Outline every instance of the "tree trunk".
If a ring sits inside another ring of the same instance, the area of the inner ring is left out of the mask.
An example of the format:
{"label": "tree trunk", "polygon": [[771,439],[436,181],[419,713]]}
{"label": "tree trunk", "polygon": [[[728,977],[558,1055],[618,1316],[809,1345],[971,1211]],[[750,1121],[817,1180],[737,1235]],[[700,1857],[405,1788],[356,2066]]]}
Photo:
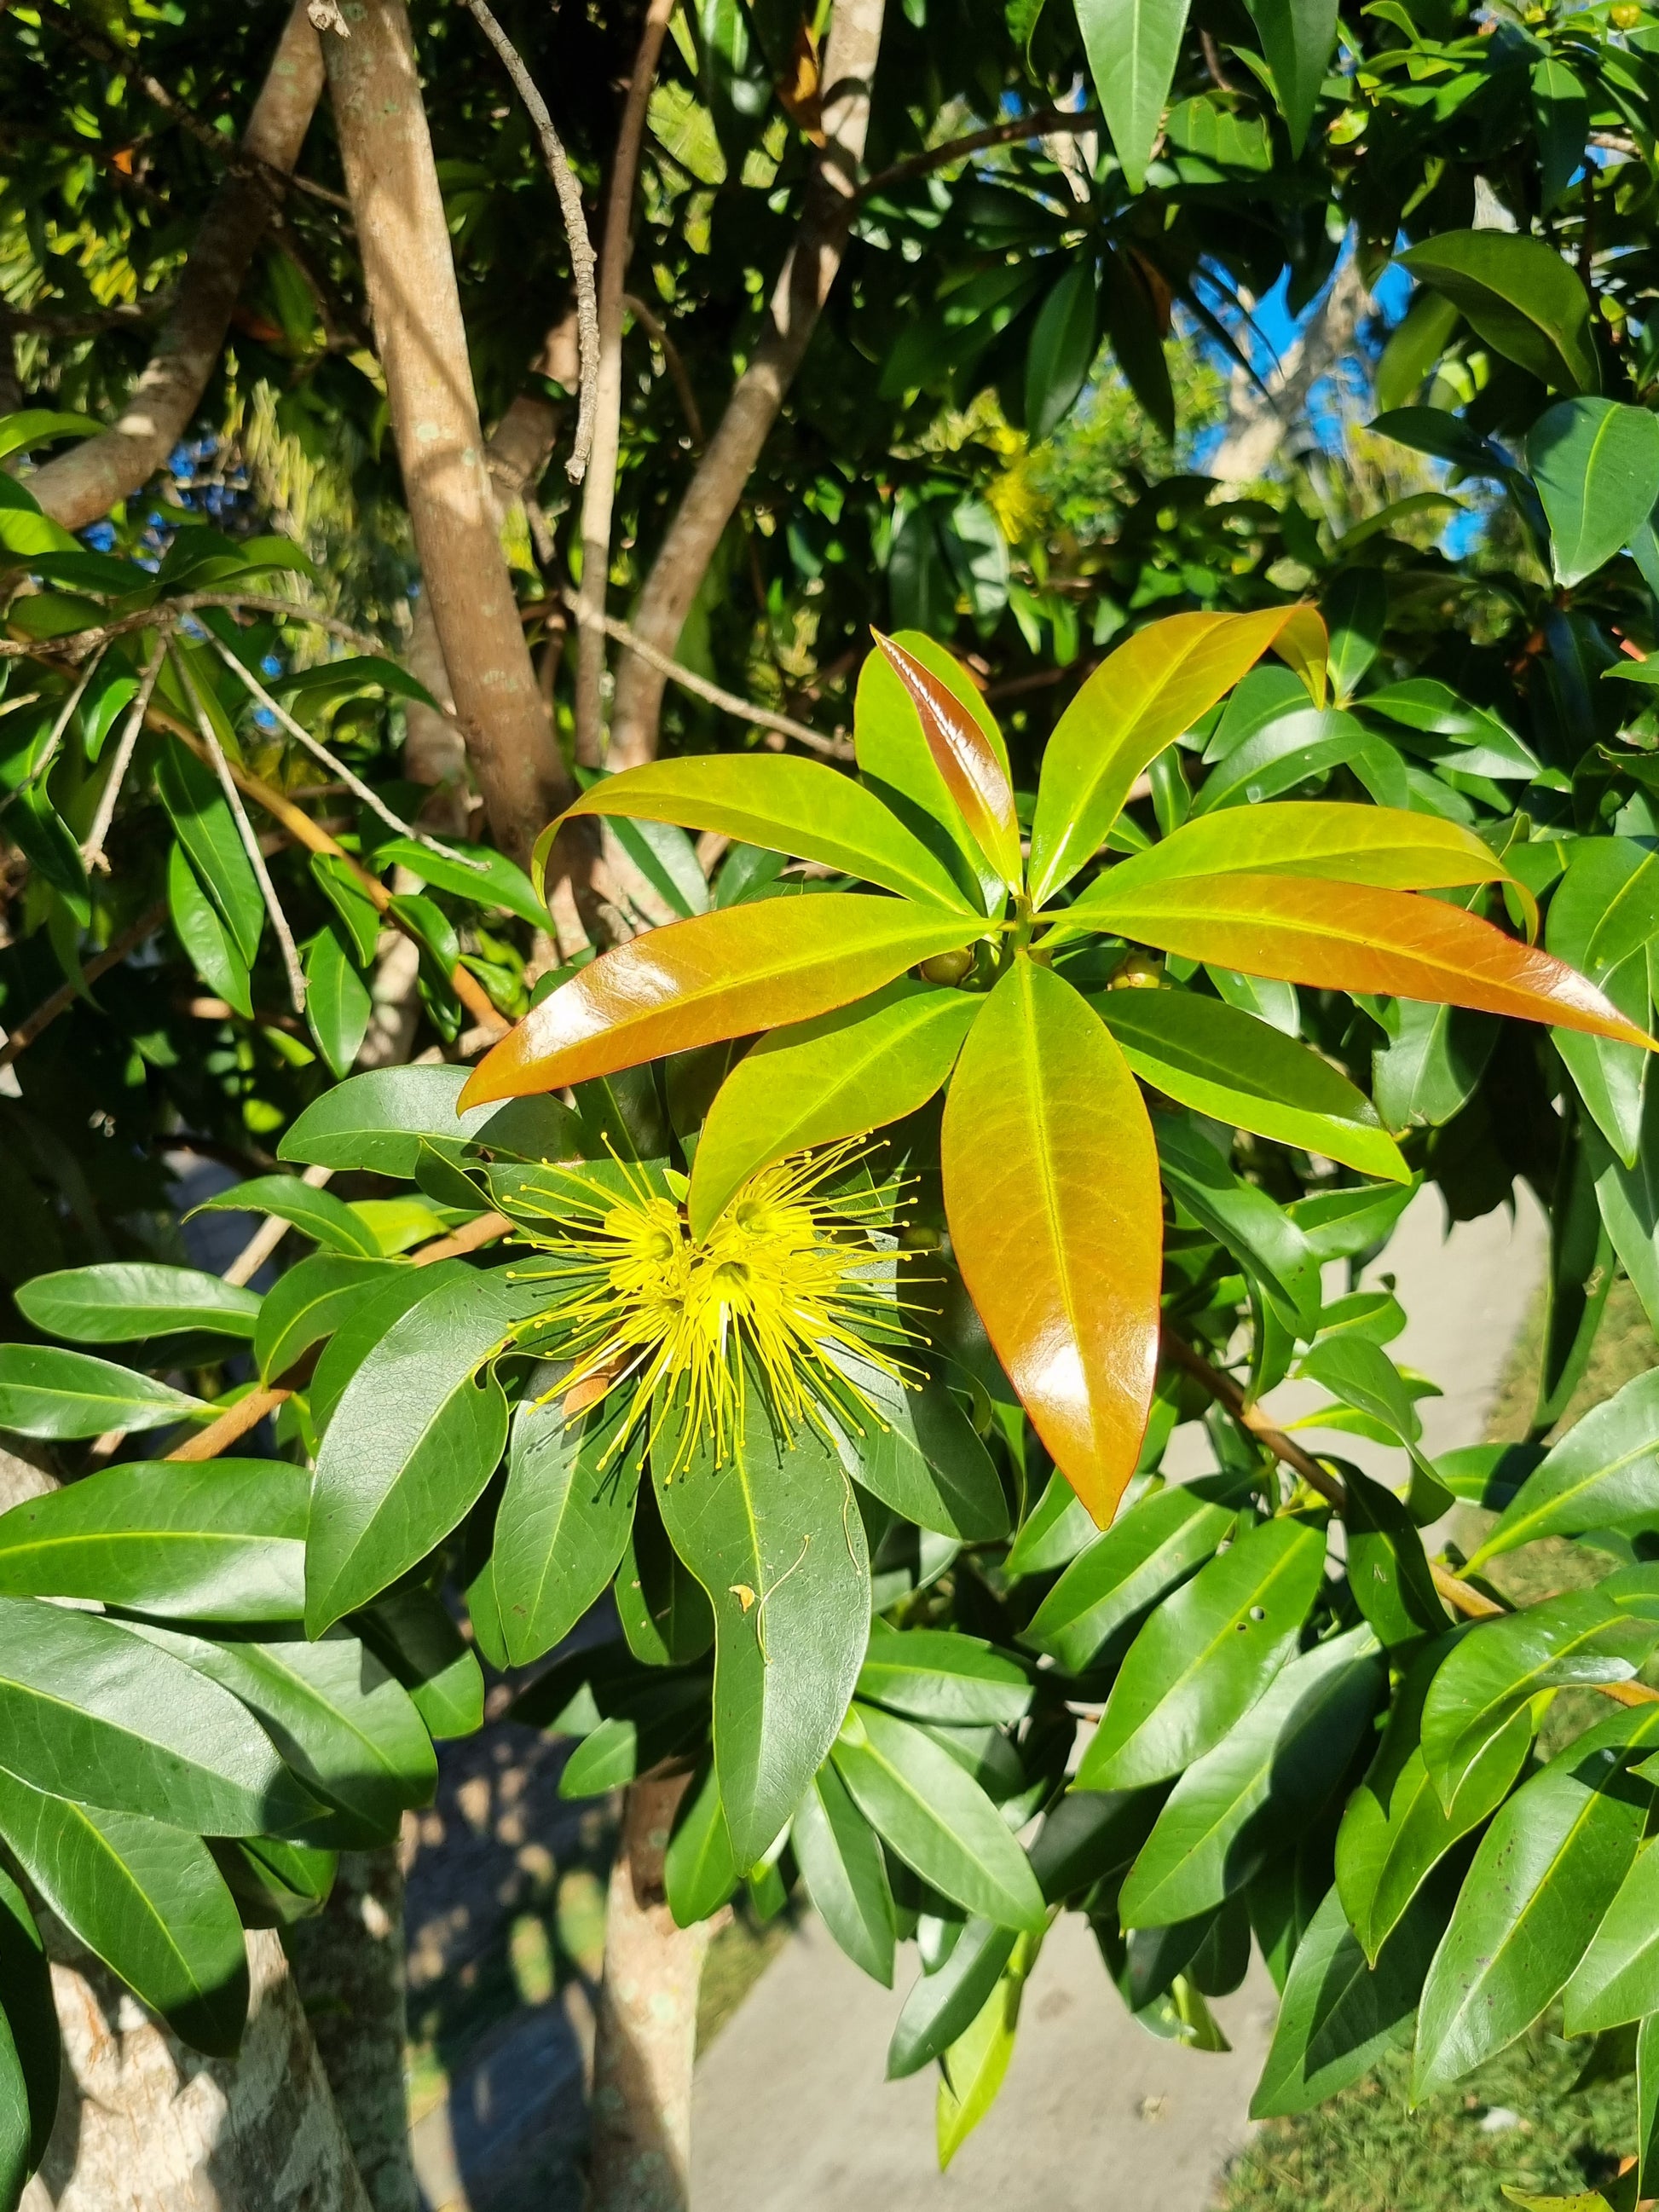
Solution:
{"label": "tree trunk", "polygon": [[[49,516],[72,531],[100,518],[149,480],[189,427],[223,345],[237,297],[276,203],[272,185],[262,177],[231,174],[220,184],[196,241],[156,347],[116,425],[48,462],[29,481],[29,489]],[[285,172],[295,168],[323,86],[323,57],[304,0],[296,0],[241,142],[245,151]]]}
{"label": "tree trunk", "polygon": [[[842,261],[853,216],[869,119],[872,84],[883,27],[884,0],[836,0],[823,66],[822,116],[824,144],[816,157],[799,234],[775,289],[766,330],[738,385],[658,555],[632,617],[632,626],[647,642],[671,657],[723,532],[734,512],[801,361]],[[637,656],[623,652],[618,672],[607,762],[615,769],[654,758],[665,676]]]}
{"label": "tree trunk", "polygon": [[496,842],[523,865],[540,830],[573,795],[538,689],[499,536],[443,207],[404,0],[347,0],[342,12],[350,36],[327,38],[325,54],[344,169],[416,547],[457,710]]}
{"label": "tree trunk", "polygon": [[368,1852],[343,1852],[333,1890],[320,1914],[294,1923],[285,1936],[290,1966],[346,2133],[374,2212],[422,2212],[410,2150],[404,2057],[406,2033],[404,1881],[399,1847],[394,1844]]}
{"label": "tree trunk", "polygon": [[1313,441],[1306,436],[1306,410],[1313,386],[1352,352],[1358,323],[1370,302],[1357,257],[1351,254],[1336,270],[1323,302],[1262,388],[1241,368],[1235,368],[1230,389],[1228,416],[1222,439],[1206,470],[1227,490],[1236,492],[1270,474],[1277,462]]}
{"label": "tree trunk", "polygon": [[602,1985],[599,1998],[592,2096],[590,2212],[688,2212],[690,2202],[691,2094],[699,1982],[710,1932],[707,1922],[683,1930],[675,1924],[665,1899],[664,1858],[674,1818],[690,1776],[636,1781],[628,1790],[619,1846],[610,1883]]}
{"label": "tree trunk", "polygon": [[207,2059],[189,2051],[48,1915],[43,1915],[66,2063],[57,2122],[43,2166],[24,2197],[28,2212],[374,2212],[360,2178],[279,1941],[272,1931],[255,1931],[246,1937],[252,1987],[249,2024],[235,2060]]}

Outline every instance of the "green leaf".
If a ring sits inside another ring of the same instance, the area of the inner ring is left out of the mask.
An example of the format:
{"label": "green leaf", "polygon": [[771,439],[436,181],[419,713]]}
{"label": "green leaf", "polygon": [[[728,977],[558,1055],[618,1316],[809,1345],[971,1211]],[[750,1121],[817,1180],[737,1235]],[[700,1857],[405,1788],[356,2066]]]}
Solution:
{"label": "green leaf", "polygon": [[469,1075],[466,1068],[436,1066],[380,1068],[349,1078],[316,1100],[289,1126],[277,1149],[280,1158],[340,1170],[360,1169],[412,1181],[422,1141],[483,1145],[497,1155],[520,1159],[556,1160],[580,1158],[582,1151],[578,1118],[555,1098],[541,1097],[458,1111],[458,1100]]}
{"label": "green leaf", "polygon": [[[916,704],[885,654],[878,651],[867,654],[860,671],[855,699],[854,734],[858,766],[865,781],[960,885],[977,886],[979,905],[987,912],[996,910],[1006,896],[998,872],[981,853],[949,790],[924,735]],[[1006,769],[1007,754],[1002,735],[963,667],[948,650],[916,629],[900,629],[890,640],[929,670],[967,710]]]}
{"label": "green leaf", "polygon": [[[1629,838],[1599,836],[1575,841],[1563,876],[1551,896],[1546,936],[1547,949],[1583,972],[1639,1024],[1646,1025],[1650,1007],[1647,946],[1659,932],[1659,859]],[[1555,1041],[1582,1098],[1601,1131],[1627,1168],[1634,1167],[1639,1146],[1647,1054],[1638,1048],[1563,1030]]]}
{"label": "green leaf", "polygon": [[62,1441],[94,1437],[118,1428],[131,1432],[166,1426],[209,1413],[203,1402],[135,1370],[82,1353],[34,1345],[0,1344],[0,1428],[27,1436]]}
{"label": "green leaf", "polygon": [[834,1364],[857,1388],[877,1412],[860,1436],[830,1414],[842,1466],[860,1486],[919,1527],[968,1542],[994,1541],[1008,1533],[1007,1500],[994,1461],[949,1386],[936,1375],[929,1375],[918,1389],[908,1387],[844,1347],[836,1347]]}
{"label": "green leaf", "polygon": [[306,1014],[311,1033],[331,1070],[337,1079],[348,1076],[362,1048],[373,1012],[372,994],[368,982],[358,972],[336,927],[330,923],[319,933],[306,952],[304,969],[307,986]]}
{"label": "green leaf", "polygon": [[1196,1111],[1237,1127],[1340,1161],[1365,1174],[1407,1181],[1410,1172],[1370,1102],[1327,1060],[1249,1014],[1192,992],[1125,989],[1108,992],[1091,1000],[1139,1078]]}
{"label": "green leaf", "polygon": [[252,1013],[249,967],[199,881],[181,843],[174,842],[168,851],[167,881],[170,915],[183,949],[201,980],[236,1012],[249,1018]]}
{"label": "green leaf", "polygon": [[241,1621],[299,1618],[303,1604],[303,1565],[309,1481],[302,1470],[273,1462],[220,1458],[205,1464],[143,1463],[106,1468],[0,1515],[0,1595],[76,1597],[179,1618]]}
{"label": "green leaf", "polygon": [[1501,1026],[1495,1017],[1455,1006],[1396,1000],[1389,1012],[1389,1042],[1372,1054],[1372,1090],[1376,1106],[1386,1127],[1398,1133],[1414,1127],[1437,1127],[1453,1119],[1473,1096],[1494,1048]]}
{"label": "green leaf", "polygon": [[1449,1806],[1489,1741],[1542,1690],[1570,1685],[1631,1680],[1656,1641],[1656,1625],[1632,1617],[1595,1589],[1560,1594],[1526,1610],[1480,1623],[1456,1645],[1432,1678],[1424,1705],[1421,1746],[1429,1774],[1443,1805]]}
{"label": "green leaf", "polygon": [[1236,1519],[1236,1507],[1222,1497],[1223,1484],[1212,1480],[1171,1486],[1139,1501],[1072,1561],[1034,1615],[1021,1640],[1054,1659],[1068,1674],[1085,1669],[1113,1636],[1208,1561]]}
{"label": "green leaf", "polygon": [[64,438],[80,439],[100,434],[106,426],[85,415],[40,408],[31,408],[11,412],[0,417],[0,459]]}
{"label": "green leaf", "polygon": [[1425,1636],[1443,1632],[1447,1625],[1445,1609],[1437,1595],[1419,1528],[1406,1504],[1396,1494],[1352,1468],[1346,1477],[1348,1578],[1356,1602],[1386,1649],[1408,1645]]}
{"label": "green leaf", "polygon": [[642,817],[731,836],[752,845],[818,862],[928,906],[963,907],[964,898],[951,874],[877,796],[851,778],[819,763],[782,756],[700,756],[652,763],[598,780],[572,806],[569,814]]}
{"label": "green leaf", "polygon": [[945,1083],[984,999],[905,978],[844,1009],[773,1032],[757,1043],[728,1075],[704,1121],[692,1167],[690,1216],[693,1235],[705,1236],[744,1179],[789,1154],[887,1125],[920,1109]]}
{"label": "green leaf", "polygon": [[990,1797],[946,1749],[923,1730],[875,1707],[857,1705],[849,1713],[832,1753],[836,1770],[861,1812],[898,1857],[928,1884],[968,1911],[1006,1927],[1036,1932],[1045,1924],[1045,1909],[1031,1867]]}
{"label": "green leaf", "polygon": [[1291,1218],[1259,1188],[1235,1173],[1212,1134],[1184,1117],[1164,1112],[1154,1123],[1159,1164],[1166,1186],[1181,1210],[1243,1261],[1289,1329],[1304,1337],[1316,1328],[1320,1307],[1320,1277],[1309,1243]]}
{"label": "green leaf", "polygon": [[1326,1536],[1322,1526],[1288,1518],[1270,1522],[1245,1534],[1156,1609],[1129,1649],[1078,1772],[1078,1787],[1104,1790],[1139,1785],[1180,1772],[1222,1741],[1264,1693],[1296,1650],[1300,1629],[1322,1577]]}
{"label": "green leaf", "polygon": [[168,738],[157,755],[156,778],[161,798],[189,860],[226,926],[244,965],[252,968],[266,919],[263,895],[216,775],[177,738]]}
{"label": "green leaf", "polygon": [[610,1583],[628,1543],[641,1472],[641,1449],[619,1448],[633,1412],[627,1392],[619,1392],[587,1413],[567,1421],[559,1394],[538,1404],[533,1382],[513,1415],[507,1482],[497,1516],[494,1550],[495,1592],[509,1658],[515,1666],[528,1663],[562,1640]]}
{"label": "green leaf", "polygon": [[1595,2032],[1638,2021],[1659,2008],[1659,1856],[1650,1847],[1641,1849],[1564,1991],[1564,2027],[1571,2035]]}
{"label": "green leaf", "polygon": [[1418,1899],[1371,1965],[1346,1918],[1335,1888],[1329,1892],[1298,1945],[1291,1964],[1273,2043],[1249,2110],[1253,2120],[1307,2111],[1363,2077],[1388,2048],[1408,2039],[1422,1986],[1446,1919],[1449,1899],[1431,1892]]}
{"label": "green leaf", "polygon": [[647,1484],[638,1497],[613,1589],[613,1600],[629,1649],[643,1665],[656,1668],[688,1666],[705,1656],[714,1640],[714,1618],[708,1597],[671,1545],[657,1505],[654,1487]]}
{"label": "green leaf", "polygon": [[681,1802],[680,1812],[665,1856],[665,1885],[671,1911],[678,1927],[688,1928],[709,1917],[731,1898],[740,1877],[733,1859],[712,1762],[705,1759]]}
{"label": "green leaf", "polygon": [[914,1719],[957,1726],[1012,1726],[1024,1717],[1031,1703],[1032,1686],[1024,1669],[981,1639],[952,1632],[913,1629],[900,1632],[878,1620],[872,1623],[869,1648],[855,1686],[858,1697]]}
{"label": "green leaf", "polygon": [[356,1637],[337,1629],[313,1643],[298,1638],[216,1642],[148,1625],[138,1632],[210,1681],[229,1692],[254,1715],[291,1770],[330,1810],[325,1819],[307,1823],[307,1838],[333,1848],[368,1849],[395,1840],[404,1809],[430,1802],[438,1774],[431,1741],[406,1692]]}
{"label": "green leaf", "polygon": [[[331,1332],[319,1358],[307,1392],[314,1426],[319,1436],[326,1430],[344,1390],[368,1356],[404,1315],[453,1282],[465,1279],[472,1272],[458,1258],[418,1267],[380,1264],[375,1274],[367,1274],[337,1304],[331,1291],[326,1309],[308,1325],[326,1322],[320,1334]],[[266,1310],[289,1278],[284,1275],[267,1296]]]}
{"label": "green leaf", "polygon": [[[1376,370],[1375,395],[1377,406],[1387,412],[1404,411],[1443,356],[1462,319],[1455,302],[1428,289],[1417,291],[1403,319],[1390,334]],[[1339,693],[1352,686],[1339,684]]]}
{"label": "green leaf", "polygon": [[1022,1939],[993,1993],[975,2020],[943,2055],[936,2106],[936,2142],[940,2172],[946,2170],[958,2149],[988,2113],[1005,2079],[1011,2059],[1027,1969],[1036,1947],[1030,1938]]}
{"label": "green leaf", "polygon": [[374,960],[384,925],[379,908],[364,888],[361,876],[343,854],[313,854],[309,857],[312,873],[344,928],[346,940],[359,968],[368,968]]}
{"label": "green leaf", "polygon": [[794,1814],[790,1830],[791,1844],[811,1902],[841,1949],[867,1974],[888,1989],[893,1985],[896,1917],[884,1858],[878,1838],[852,1799],[834,1765],[827,1761],[816,1773]]}
{"label": "green leaf", "polygon": [[[869,1622],[868,1562],[862,1527],[846,1476],[829,1444],[810,1427],[783,1443],[757,1407],[723,1464],[708,1439],[689,1438],[682,1469],[655,1491],[670,1541],[709,1596],[715,1620],[714,1753],[720,1795],[738,1865],[752,1868],[776,1838],[836,1736],[863,1657]],[[664,1464],[675,1463],[664,1443]]]}
{"label": "green leaf", "polygon": [[1055,1472],[1026,1515],[1005,1560],[1005,1571],[1012,1580],[1065,1568],[1085,1549],[1099,1534],[1091,1516],[1061,1475]]}
{"label": "green leaf", "polygon": [[149,1261],[112,1261],[35,1277],[14,1293],[20,1310],[37,1327],[52,1334],[85,1342],[121,1342],[202,1329],[243,1339],[252,1337],[260,1294],[191,1268]]}
{"label": "green leaf", "polygon": [[1074,263],[1051,287],[1036,318],[1026,356],[1024,406],[1026,433],[1033,447],[1043,443],[1072,409],[1084,388],[1097,351],[1098,338],[1096,270],[1092,258]]}
{"label": "green leaf", "polygon": [[355,1211],[329,1190],[314,1187],[300,1177],[273,1174],[252,1179],[213,1196],[193,1211],[243,1211],[264,1213],[293,1224],[315,1242],[343,1254],[378,1259],[380,1247]]}
{"label": "green leaf", "polygon": [[38,1790],[0,1769],[0,1832],[51,1909],[191,2047],[227,2057],[235,2053],[246,2015],[249,1991],[244,1936],[238,1913],[207,1850],[198,1836],[130,1813],[100,1810]]}
{"label": "green leaf", "polygon": [[27,2179],[44,2157],[56,2112],[60,2088],[61,2051],[50,1970],[39,1930],[21,1890],[0,1869],[0,1992],[3,1992],[3,2009],[0,2009],[0,2203],[15,2205]]}
{"label": "green leaf", "polygon": [[1659,419],[1646,409],[1598,398],[1577,398],[1559,401],[1535,422],[1527,438],[1527,460],[1550,526],[1552,557],[1557,582],[1570,587],[1595,572],[1625,544],[1647,520],[1659,495]]}
{"label": "green leaf", "polygon": [[1337,0],[1249,0],[1249,8],[1271,71],[1279,106],[1287,124],[1292,155],[1301,155],[1336,42]]}
{"label": "green leaf", "polygon": [[478,1371],[510,1340],[513,1322],[534,1310],[534,1289],[511,1282],[508,1270],[471,1271],[446,1283],[402,1316],[362,1362],[335,1408],[317,1460],[307,1550],[307,1629],[313,1636],[387,1587],[450,1532],[482,1494],[507,1442],[507,1407],[499,1382]]}
{"label": "green leaf", "polygon": [[331,1252],[313,1254],[283,1273],[263,1299],[254,1332],[253,1352],[262,1381],[288,1372],[312,1346],[330,1336],[380,1288],[392,1280],[413,1281],[413,1271],[381,1261]]}
{"label": "green leaf", "polygon": [[1395,257],[1413,275],[1455,302],[1480,337],[1550,387],[1571,392],[1595,392],[1600,384],[1599,367],[1590,332],[1590,304],[1583,286],[1571,267],[1542,239],[1493,229],[1455,231],[1423,241]]}
{"label": "green leaf", "polygon": [[1009,1962],[1017,1938],[1015,1931],[988,1918],[969,1918],[946,1959],[930,1973],[924,1973],[908,1991],[889,2045],[886,2069],[888,2080],[907,2078],[944,2054],[980,2014]]}
{"label": "green leaf", "polygon": [[1117,1793],[1069,1790],[1047,1812],[1029,1854],[1044,1897],[1052,1904],[1060,1904],[1113,1875],[1126,1871],[1146,1841],[1169,1792],[1157,1785],[1146,1790]]}
{"label": "green leaf", "polygon": [[1215,1747],[1182,1772],[1123,1884],[1118,1907],[1126,1926],[1164,1926],[1206,1912],[1243,1887],[1285,1840],[1309,1824],[1334,1791],[1382,1695],[1386,1677],[1370,1628],[1361,1626],[1292,1659],[1255,1705]]}
{"label": "green leaf", "polygon": [[36,1789],[73,1795],[108,1809],[171,1818],[201,1833],[234,1835],[278,1828],[310,1809],[309,1799],[287,1777],[269,1741],[235,1700],[126,1628],[97,1615],[29,1599],[0,1597],[0,1737],[10,1770]]}
{"label": "green leaf", "polygon": [[428,1735],[436,1741],[474,1734],[483,1723],[485,1685],[478,1661],[441,1597],[430,1588],[408,1583],[383,1595],[354,1617],[354,1626],[365,1643],[405,1689]]}
{"label": "green leaf", "polygon": [[1659,1729],[1659,1717],[1650,1706],[1624,1711],[1582,1735],[1506,1802],[1483,1837],[1430,1972],[1419,2012],[1413,2094],[1417,2100],[1446,2087],[1524,2032],[1561,1990],[1580,1960],[1634,1861],[1652,1797],[1651,1786],[1631,1779],[1626,1766]]}
{"label": "green leaf", "polygon": [[1382,1741],[1363,1782],[1350,1798],[1337,1835],[1335,1871],[1345,1911],[1367,1956],[1373,1960],[1432,1870],[1459,1840],[1480,1825],[1504,1800],[1525,1763],[1532,1736],[1531,1714],[1523,1705],[1486,1741],[1446,1807],[1430,1780],[1419,1741],[1423,1705],[1431,1677],[1455,1644],[1449,1635],[1423,1652],[1395,1695]]}
{"label": "green leaf", "polygon": [[548,914],[527,874],[504,854],[482,847],[466,847],[465,859],[440,852],[414,840],[397,837],[377,848],[374,857],[377,871],[394,865],[406,869],[422,881],[477,904],[502,909],[544,931],[549,926]]}
{"label": "green leaf", "polygon": [[1584,1127],[1581,1137],[1601,1215],[1619,1260],[1654,1329],[1659,1332],[1659,1084],[1646,1084],[1636,1164],[1626,1169],[1595,1126]]}
{"label": "green leaf", "polygon": [[1549,1536],[1569,1536],[1637,1520],[1659,1524],[1659,1369],[1637,1377],[1576,1424],[1527,1478],[1468,1562],[1471,1571],[1499,1554]]}
{"label": "green leaf", "polygon": [[1117,155],[1131,190],[1139,192],[1145,185],[1147,166],[1160,129],[1186,24],[1187,0],[1080,0],[1077,14],[1089,66]]}
{"label": "green leaf", "polygon": [[1567,64],[1550,54],[1534,64],[1529,79],[1533,112],[1542,156],[1539,204],[1546,213],[1555,207],[1584,161],[1590,125],[1590,100],[1580,78]]}

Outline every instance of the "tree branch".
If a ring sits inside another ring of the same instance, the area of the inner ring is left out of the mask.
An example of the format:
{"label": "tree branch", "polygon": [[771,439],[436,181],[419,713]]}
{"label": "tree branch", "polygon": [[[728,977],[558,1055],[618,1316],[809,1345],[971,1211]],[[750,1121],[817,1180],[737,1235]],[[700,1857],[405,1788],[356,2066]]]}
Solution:
{"label": "tree branch", "polygon": [[[857,179],[867,135],[872,84],[883,27],[884,0],[836,0],[823,64],[823,145],[815,154],[799,228],[772,296],[767,323],[652,566],[634,614],[633,629],[659,655],[672,654],[716,548],[782,405],[840,267],[857,204]],[[624,656],[618,672],[608,759],[617,769],[643,762],[655,755],[665,673],[635,650]]]}
{"label": "tree branch", "polygon": [[685,420],[694,449],[701,449],[706,437],[700,411],[681,353],[660,318],[637,296],[624,293],[621,306],[639,323],[651,342],[661,349]]}
{"label": "tree branch", "polygon": [[649,95],[674,0],[650,0],[612,160],[604,234],[597,331],[596,415],[592,471],[585,489],[581,520],[582,559],[574,710],[577,760],[598,767],[603,756],[603,689],[605,631],[591,617],[605,613],[620,438],[623,301],[626,272],[632,249],[633,209]]}
{"label": "tree branch", "polygon": [[945,144],[910,155],[870,177],[857,191],[860,203],[900,184],[968,159],[975,153],[1002,145],[1066,134],[1083,135],[1103,127],[1100,113],[1051,108],[986,127]]}
{"label": "tree branch", "polygon": [[567,235],[577,301],[580,370],[577,426],[565,470],[572,483],[582,482],[594,438],[594,416],[600,371],[600,324],[594,289],[595,255],[587,231],[580,189],[544,101],[521,58],[483,0],[463,0],[506,69],[532,120],[559,202]]}
{"label": "tree branch", "polygon": [[303,0],[295,1],[241,142],[242,153],[260,164],[260,174],[232,173],[221,183],[201,227],[154,352],[116,425],[48,462],[29,479],[29,489],[52,520],[73,531],[101,516],[149,480],[189,426],[223,345],[230,317],[255,250],[270,220],[274,204],[264,172],[291,173],[307,132],[324,80],[320,49]]}
{"label": "tree branch", "polygon": [[[39,1035],[82,995],[81,986],[65,981],[20,1024],[0,1044],[0,1069],[10,1065]],[[106,950],[84,964],[83,982],[89,985],[118,965],[163,925],[168,914],[165,901],[152,907],[112,941]]]}

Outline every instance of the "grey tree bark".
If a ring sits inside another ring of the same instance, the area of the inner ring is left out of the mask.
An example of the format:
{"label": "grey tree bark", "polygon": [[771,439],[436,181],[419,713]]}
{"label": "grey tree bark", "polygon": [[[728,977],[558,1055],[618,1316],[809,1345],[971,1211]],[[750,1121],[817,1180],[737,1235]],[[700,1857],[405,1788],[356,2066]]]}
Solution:
{"label": "grey tree bark", "polygon": [[[29,489],[47,514],[66,528],[77,529],[103,515],[149,480],[189,427],[224,343],[233,307],[276,202],[264,177],[232,174],[222,180],[191,252],[155,351],[116,425],[52,459],[30,479]],[[295,168],[323,87],[323,61],[305,0],[295,1],[241,142],[245,150],[283,172]]]}
{"label": "grey tree bark", "polygon": [[1304,440],[1306,410],[1313,386],[1353,350],[1358,321],[1370,306],[1370,296],[1355,258],[1352,254],[1340,264],[1320,307],[1262,388],[1240,369],[1235,369],[1230,388],[1228,416],[1221,442],[1207,468],[1226,490],[1237,490],[1272,473],[1274,464]]}

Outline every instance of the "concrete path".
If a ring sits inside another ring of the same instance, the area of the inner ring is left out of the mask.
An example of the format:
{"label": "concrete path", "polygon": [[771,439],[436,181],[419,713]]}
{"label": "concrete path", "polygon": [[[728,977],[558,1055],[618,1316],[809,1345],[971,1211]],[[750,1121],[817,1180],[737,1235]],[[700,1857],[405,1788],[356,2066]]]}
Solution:
{"label": "concrete path", "polygon": [[[1222,2169],[1247,2138],[1249,2100],[1271,2039],[1276,2000],[1259,1960],[1241,1991],[1213,2008],[1235,2048],[1230,2055],[1199,2054],[1158,2041],[1129,2019],[1078,1915],[1053,1928],[1024,2002],[1015,2056],[997,2105],[943,2177],[935,2169],[933,2070],[892,2085],[883,2081],[886,2043],[915,1966],[906,1952],[895,1992],[884,1991],[843,1960],[823,1929],[811,1922],[771,1966],[699,2066],[695,2116],[693,2212],[865,2212],[878,2203],[890,2212],[1091,2212],[1105,2204],[1165,2212],[1205,2212]],[[1480,1439],[1509,1355],[1543,1274],[1546,1241],[1541,1213],[1523,1193],[1516,1221],[1502,1212],[1446,1231],[1439,1194],[1427,1189],[1413,1201],[1376,1274],[1394,1273],[1410,1322],[1391,1354],[1442,1383],[1444,1396],[1421,1401],[1425,1448],[1431,1455]],[[1333,1446],[1397,1487],[1407,1475],[1403,1453],[1345,1435]],[[1291,1383],[1268,1401],[1285,1419],[1322,1400],[1326,1394]],[[1200,1427],[1181,1432],[1181,1473],[1212,1464]]]}

